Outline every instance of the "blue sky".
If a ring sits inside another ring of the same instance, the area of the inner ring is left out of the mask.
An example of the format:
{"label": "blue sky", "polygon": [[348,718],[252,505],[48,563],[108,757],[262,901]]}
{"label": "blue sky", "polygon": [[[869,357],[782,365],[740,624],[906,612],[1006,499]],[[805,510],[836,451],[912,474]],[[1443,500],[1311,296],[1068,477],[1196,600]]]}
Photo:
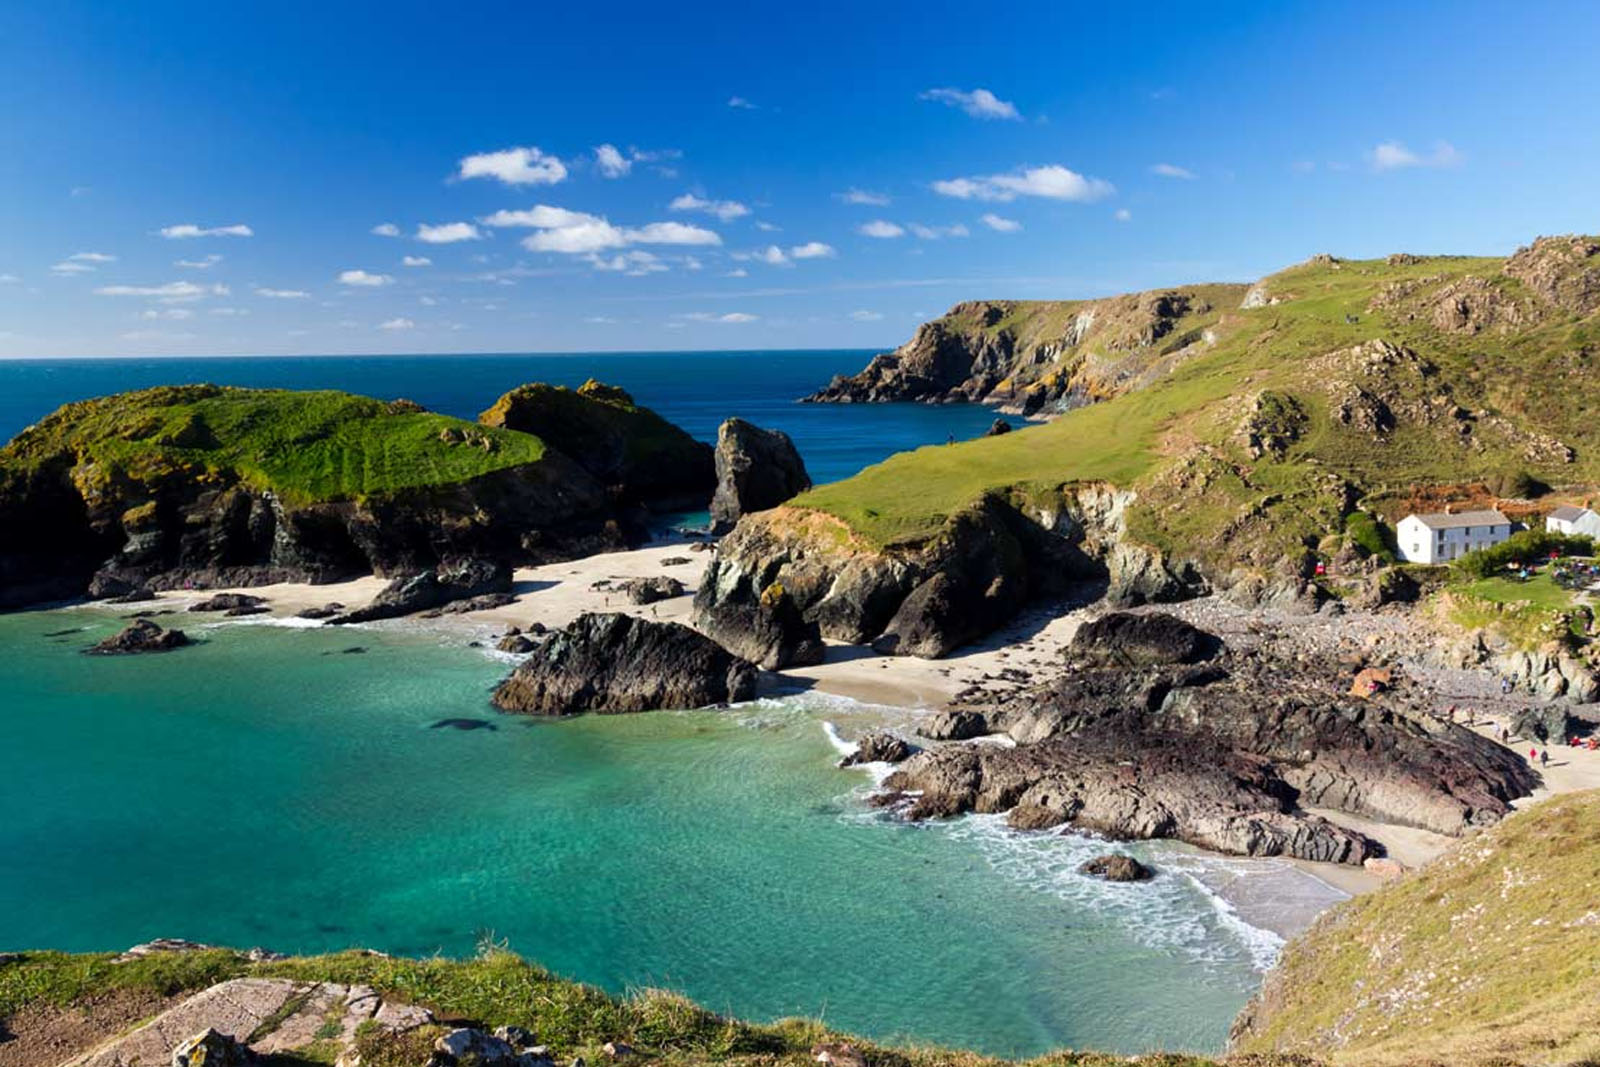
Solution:
{"label": "blue sky", "polygon": [[1600,155],[1600,82],[1591,73],[1600,9],[1584,4],[1347,4],[1334,19],[1323,4],[939,4],[137,4],[2,1],[0,28],[0,356],[607,350],[892,346],[954,302],[977,297],[1074,298],[1202,280],[1248,280],[1320,251],[1363,257],[1396,251],[1506,253],[1540,233],[1600,230],[1595,178]]}

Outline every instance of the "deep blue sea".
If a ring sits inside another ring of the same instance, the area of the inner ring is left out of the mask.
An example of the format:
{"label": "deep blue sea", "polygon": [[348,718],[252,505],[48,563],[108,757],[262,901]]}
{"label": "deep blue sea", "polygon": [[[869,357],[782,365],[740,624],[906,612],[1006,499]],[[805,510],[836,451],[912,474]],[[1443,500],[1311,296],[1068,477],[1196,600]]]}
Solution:
{"label": "deep blue sea", "polygon": [[[185,624],[197,644],[162,657],[86,658],[79,650],[124,624],[114,610],[88,605],[0,616],[0,948],[118,949],[160,935],[304,953],[361,945],[397,953],[466,955],[489,936],[556,971],[618,992],[646,985],[673,987],[714,1009],[757,1019],[806,1014],[869,1036],[1029,1056],[1066,1045],[1132,1053],[1158,1048],[1216,1051],[1280,941],[1224,901],[1254,896],[1272,910],[1313,908],[1339,896],[1284,862],[1226,861],[1159,843],[1132,848],[1163,872],[1150,885],[1113,886],[1078,875],[1076,866],[1105,846],[1079,837],[1011,832],[994,816],[910,828],[866,807],[867,774],[836,769],[835,727],[848,733],[909,713],[810,694],[711,712],[668,712],[542,723],[492,712],[487,694],[510,664],[451,630],[409,621],[338,630],[250,619]],[[607,380],[706,439],[733,413],[792,434],[818,482],[846,476],[898,449],[982,432],[993,413],[965,407],[796,405],[793,399],[865,361],[862,351],[629,355],[0,362],[0,435],[9,435],[68,399],[181,380],[352,389],[470,417],[519,382]],[[465,733],[431,726],[446,717],[489,718],[498,728]]]}

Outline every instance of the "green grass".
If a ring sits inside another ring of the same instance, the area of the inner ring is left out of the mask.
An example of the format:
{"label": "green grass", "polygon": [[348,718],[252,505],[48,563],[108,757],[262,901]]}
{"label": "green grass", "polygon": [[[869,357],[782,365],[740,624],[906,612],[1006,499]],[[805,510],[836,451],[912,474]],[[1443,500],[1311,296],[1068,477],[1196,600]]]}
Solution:
{"label": "green grass", "polygon": [[1362,1067],[1425,1062],[1467,1067],[1526,1063],[1592,1065],[1600,1055],[1600,901],[1593,891],[1600,881],[1600,791],[1587,791],[1547,801],[1466,842],[1410,879],[1339,906],[1288,948],[1264,995],[1269,1011],[1243,1050],[1302,1053]]}
{"label": "green grass", "polygon": [[[770,1024],[750,1024],[718,1016],[669,991],[644,989],[619,997],[560,978],[504,950],[492,947],[473,960],[389,958],[354,952],[254,964],[225,949],[182,955],[157,955],[118,964],[110,954],[29,953],[0,967],[0,1022],[34,1001],[62,1005],[114,989],[146,989],[168,996],[246,975],[373,985],[385,997],[429,1007],[442,1020],[488,1026],[525,1026],[563,1062],[575,1056],[604,1062],[601,1044],[622,1040],[662,1064],[765,1066],[814,1064],[809,1050],[818,1041],[842,1039],[817,1021],[792,1019]],[[924,1048],[891,1048],[858,1041],[875,1067],[989,1067],[1007,1062],[964,1052]],[[435,1029],[395,1040],[367,1027],[361,1037],[366,1067],[414,1067],[427,1059]],[[1104,1067],[1132,1062],[1123,1057],[1065,1051],[1031,1061],[1039,1067]],[[1184,1055],[1154,1055],[1137,1060],[1153,1067],[1215,1067],[1215,1060]],[[334,1050],[321,1041],[309,1049],[272,1061],[279,1064],[325,1063]]]}
{"label": "green grass", "polygon": [[1535,608],[1560,611],[1576,606],[1580,598],[1555,583],[1546,570],[1525,581],[1501,577],[1481,579],[1467,583],[1461,588],[1469,595],[1503,605],[1527,604]]}
{"label": "green grass", "polygon": [[159,388],[72,403],[22,433],[0,453],[0,469],[22,471],[61,462],[75,467],[75,478],[91,486],[115,484],[122,479],[152,483],[176,476],[236,477],[250,487],[272,490],[291,504],[363,498],[462,482],[491,472],[538,462],[546,451],[539,438],[342,392],[267,390],[190,386]]}
{"label": "green grass", "polygon": [[[1390,285],[1417,284],[1424,295],[1468,274],[1489,278],[1496,289],[1539,306],[1515,280],[1499,275],[1502,259],[1428,256],[1418,263],[1392,265],[1380,260],[1303,265],[1266,279],[1267,290],[1284,298],[1280,304],[1246,310],[1222,305],[1226,287],[1216,287],[1217,308],[1191,320],[1213,330],[1217,340],[1168,367],[1159,343],[1131,362],[1128,353],[1090,351],[1075,358],[1121,360],[1132,390],[1016,433],[896,455],[848,480],[816,488],[793,503],[839,517],[880,547],[919,543],[933,536],[947,518],[986,492],[1104,482],[1144,492],[1129,522],[1150,544],[1203,558],[1210,551],[1272,558],[1341,530],[1343,516],[1324,484],[1329,476],[1342,478],[1371,500],[1401,497],[1415,485],[1507,480],[1509,472],[1567,484],[1600,480],[1600,431],[1589,413],[1600,404],[1600,380],[1571,345],[1600,342],[1600,324],[1546,308],[1516,333],[1481,335],[1445,333],[1409,304],[1369,311],[1374,296]],[[1446,389],[1454,402],[1555,436],[1579,449],[1576,464],[1534,461],[1489,421],[1480,422],[1474,448],[1462,448],[1453,422],[1432,424],[1403,416],[1396,430],[1380,439],[1334,419],[1319,357],[1378,337],[1414,349],[1438,369],[1413,388]],[[1268,390],[1281,406],[1291,400],[1300,408],[1299,436],[1280,458],[1251,459],[1236,438],[1247,397]],[[1087,303],[1017,302],[1000,322],[987,328],[954,315],[952,329],[1013,330],[1035,342],[1058,336]],[[1381,534],[1356,519],[1349,533],[1370,551],[1381,547]],[[1548,405],[1539,400],[1557,380],[1563,395]]]}

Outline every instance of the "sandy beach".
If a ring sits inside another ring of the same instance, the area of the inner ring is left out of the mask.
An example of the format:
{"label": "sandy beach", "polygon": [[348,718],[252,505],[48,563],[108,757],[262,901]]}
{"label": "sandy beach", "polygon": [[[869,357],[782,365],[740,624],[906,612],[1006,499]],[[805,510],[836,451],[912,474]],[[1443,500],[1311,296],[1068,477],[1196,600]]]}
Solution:
{"label": "sandy beach", "polygon": [[[1095,609],[1072,610],[1069,605],[1042,605],[1029,610],[985,640],[940,661],[881,655],[863,647],[830,643],[825,663],[762,675],[762,695],[815,691],[916,713],[938,711],[970,685],[983,684],[993,692],[1024,684],[1001,676],[1007,669],[1033,675],[1060,663],[1074,632]],[[663,541],[640,548],[516,570],[512,604],[489,610],[413,620],[415,624],[440,627],[470,640],[491,641],[512,626],[561,628],[583,613],[612,611],[688,625],[695,588],[711,556],[688,541]],[[1402,641],[1416,624],[1402,614],[1368,614],[1331,617],[1246,611],[1214,597],[1163,608],[1245,647],[1266,633],[1289,634],[1312,649],[1356,641]],[[1456,670],[1408,665],[1407,672],[1425,683],[1439,712],[1451,705],[1475,709],[1479,732],[1490,738],[1515,709],[1532,698],[1502,697],[1488,671]],[[335,602],[352,607],[366,603],[386,585],[385,580],[371,576],[341,583],[318,585],[289,583],[235,590],[265,597],[275,618]],[[1419,829],[1376,823],[1343,812],[1316,812],[1383,841],[1391,857],[1407,868],[1421,867],[1452,845],[1457,839]],[[1557,794],[1600,787],[1600,752],[1552,746],[1541,789],[1516,804],[1521,809]],[[686,594],[649,605],[635,605],[611,587],[622,580],[665,574],[682,581]],[[1296,861],[1296,865],[1350,895],[1382,885],[1379,875],[1361,868]],[[216,591],[161,593],[161,605],[180,609]],[[1510,746],[1525,756],[1531,744],[1515,739]]]}

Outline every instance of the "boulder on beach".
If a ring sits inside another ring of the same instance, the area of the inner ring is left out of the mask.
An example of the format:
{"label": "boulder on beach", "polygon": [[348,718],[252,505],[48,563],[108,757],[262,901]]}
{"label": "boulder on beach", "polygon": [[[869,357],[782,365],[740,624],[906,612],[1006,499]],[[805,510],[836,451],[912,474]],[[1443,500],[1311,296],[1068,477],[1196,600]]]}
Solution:
{"label": "boulder on beach", "polygon": [[781,431],[763,429],[741,419],[731,417],[719,426],[715,458],[717,485],[710,509],[714,533],[730,530],[742,515],[776,507],[812,486],[803,461],[789,436]]}
{"label": "boulder on beach", "polygon": [[686,626],[642,619],[616,613],[582,615],[564,630],[553,633],[494,691],[493,704],[504,711],[546,715],[567,715],[585,712],[622,713],[666,709],[689,709],[753,699],[758,675],[755,666]]}
{"label": "boulder on beach", "polygon": [[632,604],[645,605],[684,595],[686,590],[681,581],[668,576],[655,576],[629,579],[616,584],[614,588],[625,595]]}
{"label": "boulder on beach", "polygon": [[234,615],[259,613],[266,610],[267,602],[265,598],[248,594],[236,593],[216,593],[187,607],[189,612],[203,613],[220,612]]}
{"label": "boulder on beach", "polygon": [[1221,640],[1168,613],[1113,612],[1083,624],[1074,635],[1068,650],[1069,658],[1096,666],[1115,667],[1144,667],[1162,665],[1194,664],[1213,658],[1223,649]]}
{"label": "boulder on beach", "polygon": [[148,619],[136,619],[118,633],[85,650],[86,654],[101,655],[111,655],[165,652],[184,646],[190,643],[183,631],[166,629]]}
{"label": "boulder on beach", "polygon": [[1079,867],[1080,873],[1112,882],[1135,882],[1149,880],[1155,875],[1152,869],[1130,856],[1123,854],[1107,854],[1090,859]]}
{"label": "boulder on beach", "polygon": [[330,602],[322,606],[306,608],[296,613],[296,618],[311,620],[322,620],[329,619],[345,611],[346,606],[338,602]]}
{"label": "boulder on beach", "polygon": [[468,558],[443,565],[438,568],[394,579],[366,606],[332,617],[329,622],[336,625],[393,618],[443,607],[453,602],[497,594],[509,594],[512,586],[511,568],[502,561],[480,558]]}
{"label": "boulder on beach", "polygon": [[525,654],[533,651],[536,645],[530,638],[520,633],[504,635],[495,646],[497,651],[514,654]]}

